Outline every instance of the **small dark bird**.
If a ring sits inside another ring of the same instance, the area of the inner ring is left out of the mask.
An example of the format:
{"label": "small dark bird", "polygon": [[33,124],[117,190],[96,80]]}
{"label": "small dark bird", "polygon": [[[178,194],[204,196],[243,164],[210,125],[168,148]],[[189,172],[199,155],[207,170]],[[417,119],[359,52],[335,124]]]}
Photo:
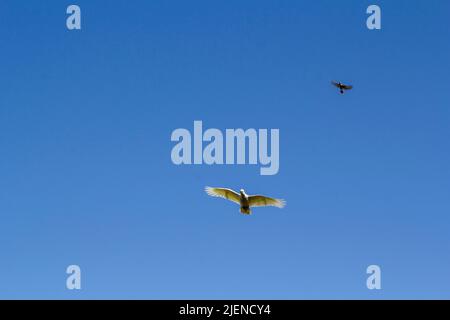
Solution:
{"label": "small dark bird", "polygon": [[255,207],[272,206],[280,208],[284,207],[286,203],[284,200],[272,198],[264,196],[257,195],[248,196],[242,188],[239,193],[238,193],[230,189],[224,188],[216,188],[206,187],[205,190],[208,195],[215,197],[219,197],[224,198],[233,202],[240,205],[240,212],[247,215],[251,215],[251,207]]}
{"label": "small dark bird", "polygon": [[332,81],[332,84],[338,88],[339,88],[341,94],[344,94],[346,90],[350,90],[353,89],[353,86],[349,85],[346,85],[340,82],[338,82]]}

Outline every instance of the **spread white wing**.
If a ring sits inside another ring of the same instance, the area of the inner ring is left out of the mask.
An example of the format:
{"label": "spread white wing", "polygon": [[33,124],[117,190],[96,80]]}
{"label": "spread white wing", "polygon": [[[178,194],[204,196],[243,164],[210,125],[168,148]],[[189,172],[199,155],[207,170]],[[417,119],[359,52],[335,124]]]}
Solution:
{"label": "spread white wing", "polygon": [[222,188],[217,188],[207,187],[206,186],[205,191],[208,195],[215,197],[219,197],[224,198],[233,202],[240,204],[240,195],[234,191],[230,189]]}
{"label": "spread white wing", "polygon": [[283,208],[286,204],[285,200],[280,199],[276,199],[259,195],[255,195],[253,196],[249,196],[249,203],[250,207],[275,206],[273,207]]}

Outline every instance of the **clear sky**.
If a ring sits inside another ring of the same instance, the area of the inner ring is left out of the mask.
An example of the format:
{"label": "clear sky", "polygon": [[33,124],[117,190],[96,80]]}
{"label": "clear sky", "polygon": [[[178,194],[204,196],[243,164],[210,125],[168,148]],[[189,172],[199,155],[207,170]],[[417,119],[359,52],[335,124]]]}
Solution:
{"label": "clear sky", "polygon": [[[0,298],[57,298],[304,299],[450,298],[450,26],[450,2],[446,0],[344,1],[229,0],[223,1],[47,1],[1,0],[0,11]],[[205,128],[280,128],[280,172],[273,176],[259,176],[259,166],[175,166],[170,159],[172,130],[179,128],[193,129],[193,120],[202,120]],[[206,185],[230,187],[287,199],[286,209],[259,208],[250,216],[240,215],[238,205],[209,197],[202,191]],[[366,7],[373,3],[382,7],[382,31],[369,31],[366,27]],[[65,286],[67,265],[78,264],[82,271],[82,291],[68,291]],[[66,7],[74,2],[82,9],[82,31],[66,30]],[[382,291],[369,291],[366,287],[366,268],[373,263],[382,267]],[[331,79],[353,83],[355,89],[342,97],[330,84]]]}

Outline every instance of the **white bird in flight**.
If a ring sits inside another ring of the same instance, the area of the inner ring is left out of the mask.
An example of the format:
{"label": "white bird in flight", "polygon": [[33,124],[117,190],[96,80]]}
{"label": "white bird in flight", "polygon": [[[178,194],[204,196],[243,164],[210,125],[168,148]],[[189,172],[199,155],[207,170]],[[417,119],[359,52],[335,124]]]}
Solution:
{"label": "white bird in flight", "polygon": [[215,197],[221,197],[236,203],[240,205],[240,212],[247,215],[251,215],[251,207],[257,207],[272,206],[282,208],[287,204],[284,200],[272,198],[264,196],[258,195],[247,195],[243,189],[240,190],[240,194],[230,189],[224,188],[218,188],[206,187],[205,190],[208,195]]}

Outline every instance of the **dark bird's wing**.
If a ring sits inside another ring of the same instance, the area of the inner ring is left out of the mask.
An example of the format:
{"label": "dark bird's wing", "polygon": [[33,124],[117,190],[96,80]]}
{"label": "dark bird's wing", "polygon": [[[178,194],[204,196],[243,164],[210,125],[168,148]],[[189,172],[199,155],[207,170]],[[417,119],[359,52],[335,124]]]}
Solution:
{"label": "dark bird's wing", "polygon": [[274,207],[282,208],[286,205],[285,201],[280,199],[276,199],[259,195],[255,195],[253,196],[249,196],[248,198],[250,207],[275,206]]}
{"label": "dark bird's wing", "polygon": [[352,85],[343,85],[342,88],[346,90],[350,90],[354,88],[353,87]]}
{"label": "dark bird's wing", "polygon": [[340,84],[334,81],[332,81],[331,84],[339,88],[341,87]]}
{"label": "dark bird's wing", "polygon": [[234,191],[230,189],[222,188],[217,188],[207,187],[206,186],[205,191],[208,195],[215,197],[219,197],[224,198],[233,202],[240,204],[240,198],[239,194]]}

